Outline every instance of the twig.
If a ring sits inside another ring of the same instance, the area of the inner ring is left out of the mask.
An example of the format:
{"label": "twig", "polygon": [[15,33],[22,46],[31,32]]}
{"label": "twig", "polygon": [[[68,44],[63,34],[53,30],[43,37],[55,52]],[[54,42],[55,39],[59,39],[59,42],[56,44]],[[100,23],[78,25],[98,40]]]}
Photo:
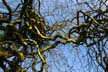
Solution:
{"label": "twig", "polygon": [[6,1],[7,0],[2,0],[3,4],[5,5],[9,12],[9,21],[11,22],[12,17],[12,13],[11,8]]}

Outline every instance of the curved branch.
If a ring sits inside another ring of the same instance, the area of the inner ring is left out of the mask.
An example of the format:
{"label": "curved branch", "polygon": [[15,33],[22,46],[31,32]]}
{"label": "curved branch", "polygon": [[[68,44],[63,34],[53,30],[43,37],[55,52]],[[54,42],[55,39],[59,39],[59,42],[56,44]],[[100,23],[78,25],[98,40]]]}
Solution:
{"label": "curved branch", "polygon": [[46,61],[41,53],[41,51],[38,44],[35,40],[31,39],[25,39],[26,41],[30,41],[31,42],[36,46],[37,50],[37,52],[39,56],[43,63],[46,63]]}

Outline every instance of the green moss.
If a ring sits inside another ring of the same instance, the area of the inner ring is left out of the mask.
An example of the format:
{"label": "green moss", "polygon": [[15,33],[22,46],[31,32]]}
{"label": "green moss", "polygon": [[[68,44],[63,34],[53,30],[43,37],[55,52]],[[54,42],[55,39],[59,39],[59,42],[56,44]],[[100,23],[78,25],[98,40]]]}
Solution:
{"label": "green moss", "polygon": [[1,42],[4,38],[4,34],[0,34],[0,40]]}

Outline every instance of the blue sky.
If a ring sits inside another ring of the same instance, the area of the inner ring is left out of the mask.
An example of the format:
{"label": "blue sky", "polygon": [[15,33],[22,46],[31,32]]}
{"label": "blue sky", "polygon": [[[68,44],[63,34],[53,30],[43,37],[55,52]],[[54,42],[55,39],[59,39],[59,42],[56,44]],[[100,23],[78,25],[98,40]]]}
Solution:
{"label": "blue sky", "polygon": [[[86,50],[84,46],[77,47],[73,47],[72,44],[68,44],[66,45],[60,45],[58,46],[54,49],[50,50],[50,52],[48,54],[48,62],[50,67],[49,67],[50,69],[48,70],[53,70],[50,72],[59,72],[61,70],[63,72],[96,72],[91,70],[93,69],[90,70],[92,71],[87,70],[90,68],[86,66],[87,62],[87,59],[86,54],[87,54]],[[75,9],[75,7],[80,8],[82,7],[78,7],[74,4],[75,0],[73,0],[73,3],[71,3],[70,4],[71,0],[44,0],[46,1],[42,1],[45,2],[42,8],[41,12],[44,13],[41,15],[45,15],[47,20],[48,21],[50,25],[55,24],[56,21],[61,21],[65,19],[70,19],[75,15],[77,15],[73,12],[71,12],[79,9]],[[1,11],[5,12],[7,10],[3,8],[6,8],[1,4],[3,3],[0,3],[0,13]],[[13,8],[15,4],[16,5],[18,0],[17,0],[13,2],[16,2],[14,3],[10,2],[10,3]],[[49,14],[49,16],[47,12],[47,11],[51,12],[51,13],[55,15],[53,16]],[[69,3],[69,8],[70,9],[66,8],[66,4],[68,4]],[[67,12],[65,11],[69,11],[69,13]],[[56,6],[54,5],[55,3],[56,5]],[[84,66],[85,68],[85,69],[83,68]],[[63,14],[62,16],[60,15]],[[47,5],[49,6],[46,6]],[[56,8],[58,9],[55,9]],[[60,9],[61,8],[63,9]],[[64,64],[66,65],[63,65]],[[1,2],[1,0],[0,1]]]}

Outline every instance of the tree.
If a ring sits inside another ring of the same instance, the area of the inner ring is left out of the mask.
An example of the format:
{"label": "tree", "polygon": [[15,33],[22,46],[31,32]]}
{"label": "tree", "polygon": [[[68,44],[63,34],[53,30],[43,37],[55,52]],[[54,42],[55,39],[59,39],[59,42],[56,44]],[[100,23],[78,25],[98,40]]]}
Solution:
{"label": "tree", "polygon": [[[99,67],[103,67],[101,68],[106,72],[108,71],[108,67],[107,69],[108,65],[107,64],[108,60],[107,62],[108,57],[106,56],[108,56],[107,49],[107,27],[108,29],[107,24],[107,2],[106,0],[104,1],[101,0],[96,2],[100,3],[99,4],[97,8],[93,7],[93,5],[91,6],[92,5],[87,2],[85,2],[81,3],[86,5],[91,9],[87,11],[85,11],[81,10],[77,11],[77,15],[76,20],[77,18],[77,23],[76,27],[72,28],[69,32],[70,35],[69,36],[74,33],[77,33],[78,35],[76,42],[77,45],[81,45],[81,44],[86,46],[87,50],[88,53],[87,53],[92,61],[93,63],[93,60],[97,62]],[[94,65],[97,66],[97,64]],[[98,70],[96,71],[98,72]]]}
{"label": "tree", "polygon": [[[0,39],[0,66],[4,71],[5,72],[9,71],[12,72],[16,71],[17,72],[25,72],[29,70],[27,69],[30,69],[35,72],[48,72],[47,52],[48,53],[52,54],[52,56],[54,56],[53,51],[54,53],[54,50],[51,50],[62,44],[63,45],[67,44],[71,44],[73,48],[74,47],[76,46],[78,47],[82,46],[81,45],[86,47],[86,51],[89,58],[94,64],[95,67],[99,65],[106,72],[108,71],[108,67],[107,58],[108,58],[107,51],[107,5],[107,1],[94,1],[90,3],[85,1],[81,1],[83,2],[77,0],[75,1],[78,6],[86,5],[85,7],[87,7],[84,11],[83,9],[84,7],[80,8],[77,11],[77,6],[73,13],[72,11],[71,13],[71,8],[70,4],[74,3],[75,2],[71,0],[63,2],[63,4],[55,1],[52,0],[53,4],[49,4],[52,5],[52,9],[47,8],[50,6],[44,6],[44,5],[47,1],[46,2],[39,0],[21,0],[17,2],[15,8],[9,4],[9,1],[3,0],[2,0],[2,4],[6,7],[7,12],[1,12],[0,15],[0,32],[1,30]],[[64,60],[65,62],[66,58],[62,55],[60,55]],[[59,50],[55,50],[55,52],[55,53],[61,51]],[[96,8],[95,5],[96,5],[100,6]],[[36,66],[40,67],[37,70]],[[97,62],[93,62],[94,59]],[[104,10],[101,8],[105,7]],[[79,58],[81,62],[83,61]],[[65,6],[64,3],[65,3],[67,4]],[[93,4],[97,2],[97,4]],[[50,19],[50,17],[54,17],[52,18]],[[60,17],[57,19],[55,18]],[[69,17],[66,16],[69,15]],[[60,61],[63,62],[63,60]],[[74,6],[72,9],[73,10]]]}

